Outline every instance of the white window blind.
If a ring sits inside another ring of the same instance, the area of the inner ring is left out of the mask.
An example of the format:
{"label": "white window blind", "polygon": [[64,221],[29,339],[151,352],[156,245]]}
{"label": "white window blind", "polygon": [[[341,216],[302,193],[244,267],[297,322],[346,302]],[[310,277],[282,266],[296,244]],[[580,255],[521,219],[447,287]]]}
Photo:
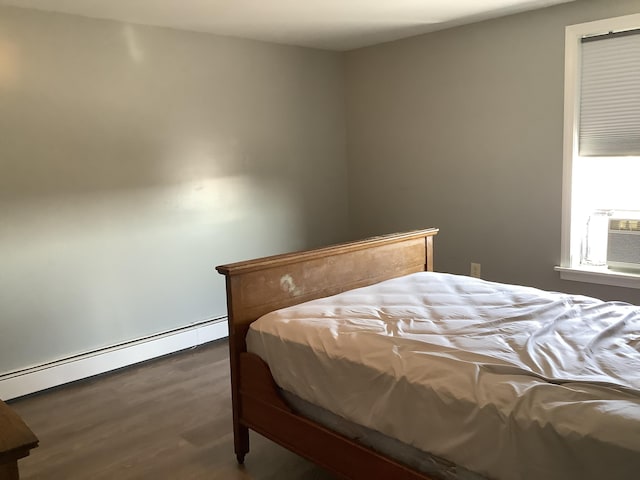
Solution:
{"label": "white window blind", "polygon": [[640,30],[618,33],[583,39],[581,65],[579,140],[579,156],[640,156]]}

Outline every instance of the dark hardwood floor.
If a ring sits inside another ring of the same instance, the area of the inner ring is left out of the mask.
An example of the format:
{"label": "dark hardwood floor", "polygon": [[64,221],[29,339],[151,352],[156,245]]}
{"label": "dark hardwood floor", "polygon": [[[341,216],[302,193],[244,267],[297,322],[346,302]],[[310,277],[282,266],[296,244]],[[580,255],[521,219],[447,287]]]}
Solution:
{"label": "dark hardwood floor", "polygon": [[305,460],[252,432],[251,449],[242,468],[237,465],[233,451],[227,342],[223,340],[108,374],[9,402],[40,439],[40,446],[19,463],[22,479],[70,480],[75,479],[136,479],[321,480],[334,480],[332,476]]}

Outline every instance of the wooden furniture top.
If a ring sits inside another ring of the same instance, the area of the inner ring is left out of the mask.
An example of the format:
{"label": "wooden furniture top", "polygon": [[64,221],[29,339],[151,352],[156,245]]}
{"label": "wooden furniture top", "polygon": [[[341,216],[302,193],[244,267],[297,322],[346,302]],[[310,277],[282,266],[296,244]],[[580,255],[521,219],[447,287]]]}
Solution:
{"label": "wooden furniture top", "polygon": [[338,244],[320,248],[282,254],[276,255],[219,266],[215,269],[220,273],[226,275],[236,275],[278,266],[283,266],[300,262],[332,256],[355,251],[368,249],[372,247],[401,242],[407,240],[434,236],[440,231],[436,228],[423,229],[407,232],[388,234],[355,241]]}
{"label": "wooden furniture top", "polygon": [[38,440],[35,435],[18,415],[10,407],[0,400],[0,464],[12,462],[29,455],[30,450],[38,446]]}

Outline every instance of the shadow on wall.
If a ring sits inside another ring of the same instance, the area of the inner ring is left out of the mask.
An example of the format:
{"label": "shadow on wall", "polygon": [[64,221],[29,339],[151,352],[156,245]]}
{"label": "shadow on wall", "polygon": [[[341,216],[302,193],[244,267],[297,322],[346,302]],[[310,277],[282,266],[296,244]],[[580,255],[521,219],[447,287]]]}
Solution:
{"label": "shadow on wall", "polygon": [[[346,181],[339,55],[192,33],[3,7],[0,17],[0,87],[2,95],[0,162],[0,297],[1,312],[0,365],[6,371],[60,358],[226,314],[223,281],[212,268],[217,264],[329,242],[343,237],[346,229]],[[319,235],[315,220],[327,226]]]}

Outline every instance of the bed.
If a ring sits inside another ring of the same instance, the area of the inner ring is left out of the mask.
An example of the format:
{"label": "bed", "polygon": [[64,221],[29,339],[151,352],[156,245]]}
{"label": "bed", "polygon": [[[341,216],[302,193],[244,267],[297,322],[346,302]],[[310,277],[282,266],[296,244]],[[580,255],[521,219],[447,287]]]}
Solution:
{"label": "bed", "polygon": [[438,230],[428,229],[217,267],[226,276],[230,333],[230,351],[235,451],[240,464],[249,450],[250,428],[344,478],[477,479],[632,478],[640,469],[640,309],[632,306],[433,272],[433,239]]}

